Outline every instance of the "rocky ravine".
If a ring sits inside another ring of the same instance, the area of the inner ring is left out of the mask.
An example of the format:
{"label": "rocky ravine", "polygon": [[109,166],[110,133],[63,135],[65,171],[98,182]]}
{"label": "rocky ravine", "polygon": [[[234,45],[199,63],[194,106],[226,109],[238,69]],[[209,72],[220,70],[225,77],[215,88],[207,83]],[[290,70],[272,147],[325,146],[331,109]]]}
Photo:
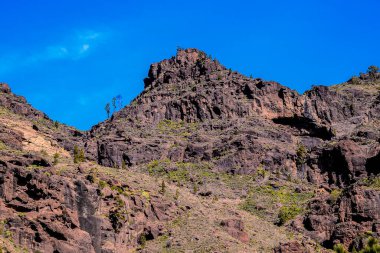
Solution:
{"label": "rocky ravine", "polygon": [[[246,77],[221,65],[218,61],[208,58],[204,52],[194,49],[178,50],[176,57],[151,65],[143,92],[131,104],[87,132],[81,132],[50,120],[42,113],[29,106],[23,98],[13,95],[7,85],[1,85],[0,103],[2,110],[0,125],[1,155],[1,215],[5,230],[13,233],[4,236],[4,244],[11,237],[14,243],[8,243],[8,248],[20,245],[32,251],[53,252],[124,252],[140,247],[140,251],[155,252],[169,251],[180,252],[191,249],[197,252],[270,252],[274,247],[276,252],[316,252],[340,243],[351,250],[360,248],[368,235],[379,237],[380,233],[380,83],[378,74],[374,76],[362,75],[343,84],[331,87],[317,86],[302,95],[277,83]],[[74,145],[84,150],[87,161],[79,165],[72,163]],[[215,221],[208,223],[202,221],[208,212]],[[279,239],[268,240],[264,235],[269,231]],[[56,153],[60,154],[59,164],[51,159]]]}

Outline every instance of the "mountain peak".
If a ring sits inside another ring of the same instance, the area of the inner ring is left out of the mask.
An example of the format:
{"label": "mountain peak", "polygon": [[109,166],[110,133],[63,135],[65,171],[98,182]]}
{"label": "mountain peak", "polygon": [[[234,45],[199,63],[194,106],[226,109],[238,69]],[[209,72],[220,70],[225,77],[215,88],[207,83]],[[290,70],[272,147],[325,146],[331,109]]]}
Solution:
{"label": "mountain peak", "polygon": [[220,64],[217,60],[213,59],[204,52],[200,50],[193,48],[186,49],[178,49],[176,55],[169,59],[167,59],[151,65],[148,73],[148,77],[144,79],[145,89],[156,86],[169,83],[179,82],[188,79],[192,79],[196,80],[203,79],[216,72],[226,70],[226,68]]}

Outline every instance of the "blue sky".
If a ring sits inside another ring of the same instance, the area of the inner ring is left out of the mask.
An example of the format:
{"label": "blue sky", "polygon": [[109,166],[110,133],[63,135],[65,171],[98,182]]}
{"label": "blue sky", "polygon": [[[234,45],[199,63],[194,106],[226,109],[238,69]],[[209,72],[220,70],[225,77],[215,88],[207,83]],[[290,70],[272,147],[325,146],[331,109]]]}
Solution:
{"label": "blue sky", "polygon": [[15,93],[25,96],[32,105],[45,112],[53,119],[85,130],[107,117],[103,107],[113,96],[121,94],[126,104],[143,90],[143,79],[147,74],[150,64],[175,55],[176,47],[195,47],[206,51],[227,67],[247,75],[277,81],[301,92],[316,84],[330,85],[342,82],[358,72],[365,72],[369,65],[380,65],[380,14],[380,0],[354,0],[266,1],[199,1],[173,1],[83,0],[79,1],[23,0],[1,2],[0,29],[0,81],[9,83]]}

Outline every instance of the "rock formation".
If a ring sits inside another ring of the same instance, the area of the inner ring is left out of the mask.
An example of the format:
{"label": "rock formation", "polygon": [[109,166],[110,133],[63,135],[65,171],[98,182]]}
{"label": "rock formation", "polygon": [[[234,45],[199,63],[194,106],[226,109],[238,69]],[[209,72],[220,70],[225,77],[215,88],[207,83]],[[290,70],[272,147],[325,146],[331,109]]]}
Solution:
{"label": "rock formation", "polygon": [[[302,94],[274,82],[255,78],[249,78],[227,68],[198,49],[180,49],[175,57],[151,65],[144,83],[144,91],[129,105],[86,132],[53,122],[46,115],[27,104],[25,98],[14,95],[7,84],[0,84],[0,153],[0,205],[3,230],[11,231],[14,243],[31,250],[46,252],[123,252],[139,247],[143,252],[146,240],[150,241],[146,250],[156,247],[157,238],[168,237],[164,247],[195,249],[203,240],[187,241],[184,247],[176,237],[181,238],[181,233],[168,225],[185,213],[198,208],[193,197],[227,205],[228,201],[237,201],[233,210],[209,227],[221,233],[220,238],[234,238],[234,250],[251,251],[259,232],[253,233],[249,220],[254,216],[279,225],[285,224],[287,230],[303,238],[298,242],[290,240],[276,245],[275,252],[315,252],[318,245],[330,249],[339,242],[349,249],[359,249],[366,235],[380,237],[380,80],[367,75],[332,87],[317,86]],[[119,178],[126,170],[149,180],[167,180],[171,192],[178,187],[175,193],[165,195],[165,183],[158,183],[149,191],[142,189],[139,180],[125,182]],[[74,147],[84,151],[87,162],[77,165],[69,161],[74,155]],[[250,200],[257,190],[265,196],[273,196],[268,201],[263,198]],[[180,194],[191,197],[183,201],[190,204],[181,205],[177,198]],[[51,157],[60,153],[62,167]]]}

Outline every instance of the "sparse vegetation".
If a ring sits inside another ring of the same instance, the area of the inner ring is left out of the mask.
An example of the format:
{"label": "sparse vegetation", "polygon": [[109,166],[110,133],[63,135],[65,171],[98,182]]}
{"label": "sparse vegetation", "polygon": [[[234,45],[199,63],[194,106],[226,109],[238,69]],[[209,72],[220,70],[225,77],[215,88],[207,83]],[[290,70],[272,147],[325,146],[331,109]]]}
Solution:
{"label": "sparse vegetation", "polygon": [[1,140],[0,143],[0,150],[6,150],[8,148]]}
{"label": "sparse vegetation", "polygon": [[74,146],[74,163],[80,163],[85,161],[85,159],[84,150],[78,147],[79,146]]}
{"label": "sparse vegetation", "polygon": [[192,132],[194,132],[197,128],[197,123],[186,123],[183,121],[177,121],[169,120],[165,119],[165,120],[160,121],[157,126],[157,128],[161,134],[180,137],[186,137],[190,136]]}
{"label": "sparse vegetation", "polygon": [[143,190],[141,193],[141,197],[142,196],[148,201],[150,201],[150,193],[147,191]]}
{"label": "sparse vegetation", "polygon": [[329,199],[330,203],[335,203],[338,199],[340,196],[342,192],[342,190],[340,189],[335,189],[330,192],[330,197]]}
{"label": "sparse vegetation", "polygon": [[[380,253],[380,246],[379,241],[375,238],[371,236],[368,236],[368,238],[366,238],[366,243],[362,249],[357,249],[354,247],[351,252],[354,253],[354,252],[363,253]],[[335,253],[349,253],[349,251],[341,244],[337,244],[335,245],[334,245],[333,249]]]}
{"label": "sparse vegetation", "polygon": [[147,239],[146,240],[146,235],[144,234],[142,234],[139,239],[139,243],[141,247],[141,248],[145,248]]}
{"label": "sparse vegetation", "polygon": [[107,182],[103,181],[104,180],[99,180],[98,185],[99,189],[103,189],[107,186],[108,186]]}
{"label": "sparse vegetation", "polygon": [[296,160],[297,164],[302,166],[303,165],[306,163],[307,159],[308,150],[307,149],[302,143],[298,143],[297,149],[296,152],[297,158]]}
{"label": "sparse vegetation", "polygon": [[353,76],[351,79],[351,83],[356,85],[360,84],[360,78],[356,77],[358,76]]}
{"label": "sparse vegetation", "polygon": [[57,165],[59,162],[60,155],[57,153],[55,153],[53,157],[53,165]]}
{"label": "sparse vegetation", "polygon": [[278,216],[278,220],[277,224],[281,226],[282,225],[284,225],[287,221],[291,220],[296,217],[296,216],[302,212],[302,208],[294,204],[287,206],[282,206],[279,211]]}
{"label": "sparse vegetation", "polygon": [[335,252],[336,253],[348,253],[348,252],[342,244],[336,244],[338,245],[334,245],[333,249]]}
{"label": "sparse vegetation", "polygon": [[126,168],[126,161],[125,163],[124,159],[122,159],[122,169],[125,170]]}
{"label": "sparse vegetation", "polygon": [[282,225],[304,211],[307,203],[313,195],[312,191],[296,192],[291,186],[278,186],[265,185],[261,186],[253,187],[250,192],[248,197],[243,201],[240,207],[242,209],[265,219],[268,219],[277,224]]}
{"label": "sparse vegetation", "polygon": [[166,185],[164,180],[162,180],[160,191],[161,194],[165,194],[166,190]]}
{"label": "sparse vegetation", "polygon": [[380,190],[380,176],[375,176],[377,177],[367,178],[362,180],[364,185],[369,188],[373,189]]}
{"label": "sparse vegetation", "polygon": [[377,74],[379,71],[379,67],[372,65],[368,67],[367,72],[372,79],[376,79],[377,78]]}

